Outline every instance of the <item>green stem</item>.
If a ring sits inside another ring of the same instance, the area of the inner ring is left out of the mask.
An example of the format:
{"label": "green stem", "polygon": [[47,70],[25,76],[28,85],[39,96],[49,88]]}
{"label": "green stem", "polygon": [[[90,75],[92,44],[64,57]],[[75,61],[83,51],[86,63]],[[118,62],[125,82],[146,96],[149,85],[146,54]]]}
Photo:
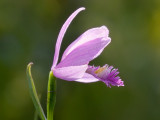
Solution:
{"label": "green stem", "polygon": [[53,120],[53,116],[54,110],[56,99],[56,76],[55,78],[52,71],[50,71],[49,76],[48,84],[48,88],[47,103],[47,120]]}

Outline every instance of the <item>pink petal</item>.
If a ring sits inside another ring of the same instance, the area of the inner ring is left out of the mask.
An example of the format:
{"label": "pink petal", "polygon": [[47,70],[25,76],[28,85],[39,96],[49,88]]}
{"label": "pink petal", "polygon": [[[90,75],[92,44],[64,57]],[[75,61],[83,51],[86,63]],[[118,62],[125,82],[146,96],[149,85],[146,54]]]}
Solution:
{"label": "pink petal", "polygon": [[85,72],[88,67],[88,65],[83,65],[79,66],[71,66],[67,67],[57,68],[57,67],[53,69],[53,74],[58,78],[70,81],[72,81],[83,77]]}
{"label": "pink petal", "polygon": [[79,46],[88,42],[99,38],[99,39],[101,38],[102,40],[102,38],[106,39],[111,39],[109,38],[108,38],[109,32],[109,31],[106,26],[100,26],[102,27],[93,28],[88,30],[84,33],[76,40],[70,44],[63,54],[62,59],[62,60],[70,53],[76,48]]}
{"label": "pink petal", "polygon": [[87,83],[95,82],[99,81],[99,80],[90,74],[86,73],[85,73],[83,77],[74,81],[78,82]]}
{"label": "pink petal", "polygon": [[55,52],[54,57],[52,68],[53,69],[57,64],[59,56],[60,46],[61,46],[62,40],[67,29],[70,24],[77,14],[83,10],[85,10],[85,8],[83,7],[80,8],[75,11],[75,12],[70,15],[70,16],[63,25],[58,36],[58,38],[56,44]]}
{"label": "pink petal", "polygon": [[87,64],[101,53],[103,50],[110,42],[111,41],[110,38],[95,38],[97,39],[88,42],[79,46],[76,48],[61,61],[57,66],[57,67],[61,68],[59,67],[75,66]]}

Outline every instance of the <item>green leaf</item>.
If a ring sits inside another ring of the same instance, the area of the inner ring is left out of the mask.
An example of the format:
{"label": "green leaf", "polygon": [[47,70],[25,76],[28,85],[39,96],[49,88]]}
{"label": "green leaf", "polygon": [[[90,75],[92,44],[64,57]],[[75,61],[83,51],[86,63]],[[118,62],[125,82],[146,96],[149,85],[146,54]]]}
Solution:
{"label": "green leaf", "polygon": [[34,116],[34,120],[38,120],[38,115],[37,111],[35,111]]}
{"label": "green leaf", "polygon": [[46,118],[40,103],[36,90],[32,76],[31,71],[31,65],[34,63],[29,63],[27,67],[27,71],[25,72],[27,72],[27,76],[29,85],[29,89],[30,95],[34,104],[34,105],[36,109],[36,111],[42,120],[46,120]]}
{"label": "green leaf", "polygon": [[48,88],[47,103],[47,120],[53,120],[54,109],[56,101],[56,76],[55,78],[52,71],[50,71],[49,76],[48,84]]}

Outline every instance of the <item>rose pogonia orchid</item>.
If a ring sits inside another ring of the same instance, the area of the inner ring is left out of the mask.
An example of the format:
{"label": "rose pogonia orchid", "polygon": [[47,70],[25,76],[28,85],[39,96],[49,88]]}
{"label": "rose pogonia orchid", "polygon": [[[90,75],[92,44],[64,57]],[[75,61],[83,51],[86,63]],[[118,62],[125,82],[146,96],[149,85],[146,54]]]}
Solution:
{"label": "rose pogonia orchid", "polygon": [[123,82],[118,75],[119,74],[118,69],[113,69],[113,67],[111,66],[105,65],[102,67],[96,67],[88,65],[90,61],[94,59],[99,56],[105,47],[111,42],[111,38],[109,36],[109,31],[106,26],[103,26],[95,28],[90,29],[85,32],[67,47],[62,56],[61,62],[57,64],[59,56],[60,48],[64,35],[67,29],[72,21],[78,13],[85,9],[86,8],[82,7],[78,9],[73,13],[70,16],[66,21],[62,27],[59,34],[57,39],[55,51],[53,63],[51,70],[53,71],[54,76],[61,79],[69,81],[74,81],[86,83],[101,81],[105,83],[109,88],[111,86],[109,85],[116,86],[124,86]]}

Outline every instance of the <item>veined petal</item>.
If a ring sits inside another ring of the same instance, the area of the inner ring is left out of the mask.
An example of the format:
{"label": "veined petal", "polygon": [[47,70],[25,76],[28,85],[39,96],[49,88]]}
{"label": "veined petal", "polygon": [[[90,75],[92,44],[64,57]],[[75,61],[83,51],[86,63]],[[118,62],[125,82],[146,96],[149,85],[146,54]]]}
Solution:
{"label": "veined petal", "polygon": [[100,81],[92,75],[87,73],[85,73],[83,77],[74,81],[78,82],[87,83],[95,82]]}
{"label": "veined petal", "polygon": [[72,81],[83,77],[85,72],[88,67],[88,65],[82,65],[80,66],[72,66],[57,68],[57,67],[53,69],[53,74],[58,78],[70,81]]}
{"label": "veined petal", "polygon": [[90,29],[85,32],[78,38],[68,46],[64,53],[63,52],[62,60],[70,53],[79,46],[86,43],[90,41],[92,41],[96,39],[104,39],[102,38],[107,39],[111,39],[107,36],[109,35],[109,31],[106,26],[103,26],[99,27]]}
{"label": "veined petal", "polygon": [[90,61],[97,57],[110,42],[110,39],[108,38],[98,38],[94,40],[93,40],[81,45],[76,48],[61,61],[57,66],[58,67],[76,66],[86,64],[90,63],[88,62]]}
{"label": "veined petal", "polygon": [[62,40],[67,29],[70,24],[77,14],[83,10],[85,10],[85,8],[83,7],[80,8],[75,11],[75,12],[70,15],[70,16],[63,25],[58,36],[56,44],[54,58],[53,62],[52,69],[56,66],[58,61],[60,48],[62,41]]}

